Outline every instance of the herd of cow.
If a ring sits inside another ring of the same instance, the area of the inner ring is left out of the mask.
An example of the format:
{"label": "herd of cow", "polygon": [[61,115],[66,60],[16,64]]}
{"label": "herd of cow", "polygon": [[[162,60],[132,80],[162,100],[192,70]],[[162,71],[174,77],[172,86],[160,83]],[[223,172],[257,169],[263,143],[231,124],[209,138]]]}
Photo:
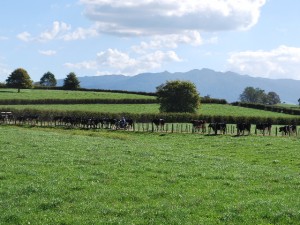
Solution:
{"label": "herd of cow", "polygon": [[[212,129],[214,134],[218,134],[218,130],[221,134],[225,134],[227,129],[227,124],[223,122],[219,123],[209,123],[208,126],[209,129]],[[271,131],[272,125],[271,123],[258,123],[256,124],[255,125],[255,132],[259,131],[261,133],[264,135],[267,134],[271,135]],[[245,135],[245,131],[248,136],[251,132],[251,123],[237,123],[236,125],[237,135]],[[285,135],[292,135],[297,133],[297,126],[293,124],[294,125],[287,125],[279,127],[279,128],[278,132],[281,133]],[[206,121],[204,120],[192,120],[191,122],[193,125],[194,130],[199,131],[205,133],[206,131]]]}
{"label": "herd of cow", "polygon": [[[123,117],[122,119],[112,118],[105,118],[83,117],[60,116],[56,116],[48,120],[56,126],[80,127],[85,128],[98,128],[121,129],[127,130],[133,128],[134,124],[133,119]],[[216,134],[225,134],[227,131],[227,124],[224,122],[208,123],[204,120],[191,120],[192,127],[193,131],[197,132],[206,133],[208,128],[210,133]],[[0,121],[2,123],[25,124],[37,124],[39,120],[39,115],[29,115],[15,116],[10,112],[1,112]],[[251,123],[245,123],[237,123],[236,126],[237,135],[249,135],[251,132]],[[259,132],[263,134],[271,134],[272,123],[259,123],[255,125],[255,132]],[[291,135],[297,133],[297,126],[293,124],[294,125],[287,125],[279,127],[278,131],[284,135]],[[156,130],[164,130],[165,124],[165,120],[160,118],[156,118],[151,121]]]}

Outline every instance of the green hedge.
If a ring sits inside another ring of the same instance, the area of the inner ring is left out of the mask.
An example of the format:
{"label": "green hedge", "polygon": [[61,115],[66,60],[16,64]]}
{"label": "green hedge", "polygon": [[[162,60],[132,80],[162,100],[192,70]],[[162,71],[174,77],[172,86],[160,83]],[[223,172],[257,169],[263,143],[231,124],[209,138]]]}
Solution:
{"label": "green hedge", "polygon": [[0,99],[0,105],[25,105],[44,104],[153,104],[157,103],[157,99]]}
{"label": "green hedge", "polygon": [[136,122],[151,122],[155,118],[161,118],[165,119],[166,123],[187,123],[193,120],[206,120],[208,123],[213,122],[225,122],[229,124],[235,124],[241,122],[249,122],[253,124],[267,122],[278,125],[284,125],[291,124],[300,125],[300,117],[298,118],[291,117],[291,118],[282,117],[274,118],[250,117],[244,117],[240,116],[236,117],[232,116],[216,116],[202,115],[186,113],[146,113],[142,114],[126,113],[106,113],[96,112],[68,111],[46,110],[39,110],[29,109],[19,110],[6,108],[4,109],[0,109],[2,111],[8,111],[12,112],[14,116],[33,115],[39,115],[40,120],[47,121],[56,116],[88,117],[109,118],[122,118],[120,117],[132,118]]}
{"label": "green hedge", "polygon": [[247,103],[235,102],[230,104],[237,106],[249,108],[251,108],[263,110],[275,112],[287,114],[294,115],[300,115],[300,110],[298,109],[293,109],[284,107],[269,105],[257,104],[251,103]]}
{"label": "green hedge", "polygon": [[[134,94],[150,96],[156,96],[156,93],[151,92],[133,91],[118,90],[100,89],[91,89],[83,88],[74,89],[77,91],[96,92],[108,92],[117,93]],[[51,87],[35,86],[34,89],[45,90],[67,90],[62,87]]]}
{"label": "green hedge", "polygon": [[[0,105],[26,105],[45,104],[158,104],[158,103],[157,99],[0,99]],[[227,104],[226,100],[218,99],[205,99],[200,103],[207,104]]]}

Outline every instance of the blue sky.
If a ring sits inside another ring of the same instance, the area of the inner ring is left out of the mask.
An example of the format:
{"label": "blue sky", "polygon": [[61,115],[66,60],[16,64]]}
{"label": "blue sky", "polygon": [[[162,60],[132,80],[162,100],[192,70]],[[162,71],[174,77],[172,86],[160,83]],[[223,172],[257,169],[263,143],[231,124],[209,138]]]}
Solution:
{"label": "blue sky", "polygon": [[59,79],[65,78],[69,72],[75,72],[78,77],[115,74],[134,75],[145,72],[184,72],[194,69],[208,68],[218,71],[232,71],[252,76],[278,79],[287,78],[300,80],[300,28],[298,24],[300,20],[300,1],[292,0],[141,0],[30,0],[23,1],[17,0],[1,1],[0,16],[0,82],[4,81],[14,69],[22,67],[27,70],[33,80],[38,81],[45,72],[50,71]]}

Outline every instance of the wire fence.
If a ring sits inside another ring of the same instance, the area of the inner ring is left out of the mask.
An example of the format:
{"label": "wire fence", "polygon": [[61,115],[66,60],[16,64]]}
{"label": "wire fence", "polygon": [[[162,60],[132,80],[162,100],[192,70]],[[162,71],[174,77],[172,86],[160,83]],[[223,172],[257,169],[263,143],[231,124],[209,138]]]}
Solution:
{"label": "wire fence", "polygon": [[299,137],[300,133],[300,128],[296,128],[295,132],[279,132],[280,125],[273,125],[270,131],[266,130],[257,130],[255,124],[252,124],[250,132],[246,131],[238,134],[237,129],[235,124],[227,124],[226,128],[224,133],[219,131],[215,132],[208,124],[204,125],[201,129],[195,128],[192,124],[188,123],[167,123],[163,125],[158,126],[152,123],[134,123],[130,126],[123,128],[118,127],[114,124],[104,123],[91,124],[73,123],[68,123],[60,121],[48,120],[39,120],[34,118],[30,119],[12,118],[14,119],[5,118],[0,121],[0,125],[7,125],[28,126],[51,127],[61,127],[70,129],[92,129],[96,130],[99,129],[120,130],[136,132],[148,132],[171,133],[186,133],[206,135],[219,135],[221,134],[239,136],[255,135],[268,136],[292,136]]}

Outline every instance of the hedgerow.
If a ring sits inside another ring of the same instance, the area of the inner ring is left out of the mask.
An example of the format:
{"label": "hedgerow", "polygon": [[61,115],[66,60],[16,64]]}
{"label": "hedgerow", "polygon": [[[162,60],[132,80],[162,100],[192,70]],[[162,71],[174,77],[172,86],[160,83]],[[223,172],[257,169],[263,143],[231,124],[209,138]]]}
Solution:
{"label": "hedgerow", "polygon": [[111,113],[95,112],[73,111],[44,110],[28,109],[18,110],[11,108],[0,108],[1,111],[10,111],[15,116],[38,115],[41,121],[48,121],[57,116],[79,117],[83,118],[86,117],[109,118],[114,118],[119,119],[124,116],[124,117],[133,119],[136,122],[141,122],[146,123],[150,122],[155,118],[160,118],[164,119],[168,123],[187,123],[193,120],[204,120],[209,123],[212,122],[225,122],[229,124],[233,124],[243,122],[248,122],[253,124],[260,123],[269,122],[273,124],[282,125],[292,124],[299,125],[300,123],[300,118],[290,117],[279,117],[269,118],[246,116],[217,116],[203,115],[187,113],[145,113],[141,114],[131,113]]}
{"label": "hedgerow", "polygon": [[269,111],[282,113],[294,115],[300,115],[300,110],[298,109],[294,109],[283,107],[271,105],[257,104],[251,103],[247,103],[235,102],[230,104],[237,106],[249,108],[251,108],[263,110]]}

